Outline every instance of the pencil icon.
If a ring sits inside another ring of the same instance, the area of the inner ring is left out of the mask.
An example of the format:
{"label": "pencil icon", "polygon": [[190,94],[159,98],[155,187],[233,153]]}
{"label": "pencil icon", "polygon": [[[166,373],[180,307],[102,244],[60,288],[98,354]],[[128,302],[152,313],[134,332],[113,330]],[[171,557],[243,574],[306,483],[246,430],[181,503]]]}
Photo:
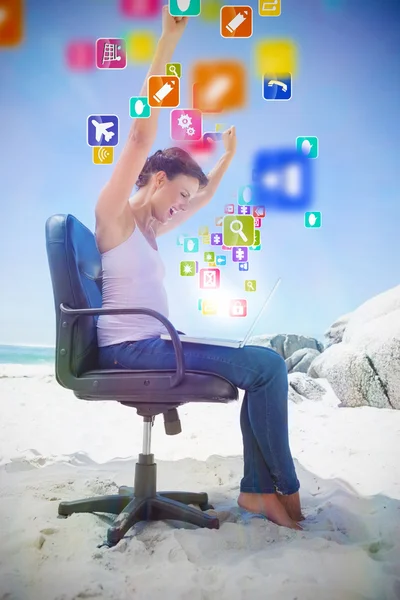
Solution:
{"label": "pencil icon", "polygon": [[244,13],[239,13],[226,25],[226,29],[231,33],[234,33],[239,26],[245,21],[249,13],[246,10],[242,12]]}

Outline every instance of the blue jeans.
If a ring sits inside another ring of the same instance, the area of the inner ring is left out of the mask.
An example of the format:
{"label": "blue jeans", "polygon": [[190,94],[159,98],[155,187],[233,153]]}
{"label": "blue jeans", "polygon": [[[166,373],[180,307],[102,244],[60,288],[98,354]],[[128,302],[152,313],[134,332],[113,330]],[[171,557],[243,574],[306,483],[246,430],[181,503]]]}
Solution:
{"label": "blue jeans", "polygon": [[[241,492],[258,493],[278,493],[286,495],[297,492],[300,486],[289,447],[288,432],[288,386],[287,369],[284,361],[279,354],[268,348],[256,346],[246,346],[240,349],[191,343],[183,345],[186,369],[206,371],[226,378],[236,386],[245,391],[240,418],[244,450],[244,474],[240,487]],[[133,342],[126,342],[98,349],[100,368],[144,369],[176,369],[176,362],[172,342],[157,337]]]}

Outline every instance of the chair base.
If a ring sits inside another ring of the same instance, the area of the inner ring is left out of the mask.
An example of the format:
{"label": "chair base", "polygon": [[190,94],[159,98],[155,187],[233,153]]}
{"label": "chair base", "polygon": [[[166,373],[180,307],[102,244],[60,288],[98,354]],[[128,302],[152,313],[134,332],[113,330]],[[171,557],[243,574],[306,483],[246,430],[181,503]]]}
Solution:
{"label": "chair base", "polygon": [[[75,513],[108,513],[117,515],[112,525],[107,532],[107,540],[104,544],[110,547],[116,545],[135,524],[142,521],[158,521],[172,519],[192,524],[199,527],[214,529],[219,529],[219,521],[217,517],[201,512],[213,508],[208,502],[208,495],[204,493],[197,493],[177,491],[156,492],[156,465],[153,461],[153,455],[145,455],[141,454],[135,468],[135,487],[122,486],[118,489],[118,494],[95,497],[74,501],[60,502],[58,509],[58,515],[67,517]],[[199,505],[201,511],[188,505],[190,504]]]}

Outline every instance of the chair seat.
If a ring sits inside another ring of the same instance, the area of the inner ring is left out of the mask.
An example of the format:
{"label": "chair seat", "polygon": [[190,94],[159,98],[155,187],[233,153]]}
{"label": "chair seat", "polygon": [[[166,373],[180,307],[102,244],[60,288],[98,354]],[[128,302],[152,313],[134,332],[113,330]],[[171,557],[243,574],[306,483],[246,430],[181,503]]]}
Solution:
{"label": "chair seat", "polygon": [[[100,382],[106,379],[108,388],[106,392],[101,391],[101,386],[93,392],[74,390],[74,394],[79,398],[84,400],[105,399],[124,400],[133,403],[140,401],[140,405],[149,402],[170,404],[176,402],[216,402],[227,403],[238,399],[238,389],[226,379],[217,375],[199,371],[185,371],[185,376],[181,384],[171,389],[149,390],[144,386],[139,389],[133,389],[128,393],[121,394],[120,381],[127,377],[139,380],[147,377],[153,381],[161,377],[174,376],[175,370],[140,371],[124,369],[102,369],[100,370],[91,370],[84,373],[79,379],[85,379],[86,377],[95,378]],[[111,385],[115,379],[115,388]]]}

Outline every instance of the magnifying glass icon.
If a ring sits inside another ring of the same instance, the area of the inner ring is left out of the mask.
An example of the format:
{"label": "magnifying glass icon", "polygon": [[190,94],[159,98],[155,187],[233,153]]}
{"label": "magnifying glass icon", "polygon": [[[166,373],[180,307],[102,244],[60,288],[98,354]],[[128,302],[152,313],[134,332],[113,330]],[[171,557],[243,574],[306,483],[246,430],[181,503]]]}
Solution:
{"label": "magnifying glass icon", "polygon": [[169,74],[174,76],[179,77],[178,73],[177,73],[175,65],[172,64],[171,66],[170,64],[168,68]]}
{"label": "magnifying glass icon", "polygon": [[235,234],[239,235],[240,238],[245,242],[249,241],[248,240],[247,236],[244,234],[243,229],[243,223],[237,219],[234,219],[230,224],[230,230]]}
{"label": "magnifying glass icon", "polygon": [[254,284],[250,281],[248,281],[247,284],[247,289],[252,290],[250,291],[255,291],[253,285]]}

